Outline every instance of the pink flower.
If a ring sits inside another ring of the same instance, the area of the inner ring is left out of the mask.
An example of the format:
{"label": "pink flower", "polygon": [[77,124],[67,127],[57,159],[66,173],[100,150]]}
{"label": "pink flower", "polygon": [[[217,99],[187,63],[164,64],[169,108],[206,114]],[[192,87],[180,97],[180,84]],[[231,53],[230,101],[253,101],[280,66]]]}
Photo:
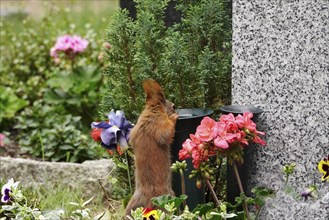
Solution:
{"label": "pink flower", "polygon": [[88,40],[84,39],[79,36],[75,35],[73,36],[66,34],[66,35],[59,37],[58,37],[54,47],[53,46],[50,50],[50,56],[57,58],[58,56],[58,52],[61,51],[68,55],[69,55],[70,58],[74,58],[75,54],[83,52],[87,47],[89,43]]}
{"label": "pink flower", "polygon": [[256,125],[251,119],[253,116],[254,115],[250,112],[246,112],[242,114],[244,115],[238,115],[235,119],[236,122],[239,128],[245,128],[249,130],[251,132],[255,132],[256,130]]}
{"label": "pink flower", "polygon": [[223,122],[218,122],[217,125],[217,136],[214,141],[215,146],[219,148],[225,149],[229,148],[229,143],[230,143],[234,142],[237,136],[237,135],[233,133],[229,133],[227,129],[228,126],[229,128],[229,124],[227,124]]}
{"label": "pink flower", "polygon": [[183,148],[179,151],[179,158],[180,160],[184,160],[190,158],[192,153],[193,146],[194,144],[191,139],[187,139],[183,144]]}
{"label": "pink flower", "polygon": [[[246,145],[248,144],[248,142],[246,139],[247,139],[254,142],[264,146],[265,144],[266,146],[266,142],[261,139],[258,135],[265,135],[265,133],[256,130],[256,125],[251,119],[253,116],[253,114],[249,112],[246,112],[242,114],[244,115],[238,115],[236,118],[236,123],[238,124],[239,128],[243,129],[241,132],[242,135],[242,131],[244,135],[241,136],[247,136],[246,138],[242,139],[240,139],[240,142]],[[247,133],[246,135],[244,132],[244,131]]]}
{"label": "pink flower", "polygon": [[77,53],[82,52],[86,49],[89,43],[87,40],[75,35],[71,38],[71,47],[73,51]]}
{"label": "pink flower", "polygon": [[184,160],[190,158],[192,158],[192,163],[195,169],[199,169],[200,163],[207,160],[209,155],[213,155],[213,154],[209,149],[205,149],[205,146],[203,141],[201,141],[199,136],[198,135],[190,134],[190,138],[186,140],[183,144],[183,148],[179,151],[179,158],[180,160]]}
{"label": "pink flower", "polygon": [[56,42],[55,47],[54,47],[56,51],[65,51],[70,49],[71,47],[71,36],[69,35],[65,35],[60,37],[59,37]]}
{"label": "pink flower", "polygon": [[202,143],[197,135],[190,134],[190,139],[188,139],[182,144],[183,148],[179,151],[179,159],[182,160],[186,159],[191,157],[192,153],[193,150],[197,150],[195,149],[199,146],[198,145]]}
{"label": "pink flower", "polygon": [[201,122],[201,123],[197,128],[196,134],[199,136],[201,141],[209,141],[216,137],[217,133],[216,126],[216,122],[212,119],[209,117],[205,117]]}
{"label": "pink flower", "polygon": [[241,151],[243,147],[249,145],[249,143],[257,143],[264,146],[267,143],[258,136],[266,134],[256,130],[256,124],[251,119],[254,115],[248,111],[242,115],[234,116],[233,114],[223,115],[220,118],[218,122],[208,117],[205,117],[197,128],[196,133],[189,136],[191,137],[183,143],[182,148],[179,152],[179,159],[182,160],[192,158],[193,167],[198,170],[201,163],[208,160],[208,156],[214,156],[220,154],[227,156],[236,153],[234,147],[232,152],[228,151],[234,146],[238,146]]}
{"label": "pink flower", "polygon": [[229,148],[228,142],[224,139],[220,137],[217,137],[214,141],[215,146],[222,149],[226,149]]}
{"label": "pink flower", "polygon": [[225,114],[221,115],[220,119],[218,120],[221,122],[225,123],[227,125],[227,129],[231,131],[238,131],[239,128],[238,127],[237,123],[236,123],[234,115],[231,113],[230,113],[226,115]]}
{"label": "pink flower", "polygon": [[5,141],[4,141],[6,137],[4,134],[0,133],[0,147],[4,147],[5,145]]}
{"label": "pink flower", "polygon": [[[258,144],[265,146],[266,144],[267,143],[263,140],[257,135],[256,136],[255,134],[254,139],[253,141]],[[264,133],[264,134],[266,133],[262,132],[260,133]]]}
{"label": "pink flower", "polygon": [[244,145],[249,145],[248,140],[246,138],[246,133],[243,131],[238,131],[236,134],[236,141],[239,142]]}
{"label": "pink flower", "polygon": [[202,162],[208,159],[208,157],[207,152],[203,151],[205,150],[200,147],[198,147],[194,149],[192,153],[192,159],[193,157],[192,163],[194,168],[197,169],[198,169],[201,163]]}
{"label": "pink flower", "polygon": [[198,169],[200,165],[200,163],[202,162],[202,158],[201,155],[203,154],[198,151],[194,151],[192,155],[193,160],[192,161],[193,167],[196,169]]}

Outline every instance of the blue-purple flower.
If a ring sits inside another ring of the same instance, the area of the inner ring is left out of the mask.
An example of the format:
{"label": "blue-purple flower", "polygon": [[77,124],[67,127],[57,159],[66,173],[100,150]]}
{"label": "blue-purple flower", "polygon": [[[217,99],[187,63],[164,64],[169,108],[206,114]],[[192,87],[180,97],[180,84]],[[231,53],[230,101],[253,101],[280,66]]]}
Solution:
{"label": "blue-purple flower", "polygon": [[[111,150],[115,150],[119,145],[122,149],[126,149],[128,146],[129,136],[130,132],[133,127],[133,126],[130,121],[129,121],[125,118],[124,113],[123,111],[118,111],[114,112],[114,110],[110,110],[112,111],[108,114],[108,122],[92,122],[91,127],[95,130],[91,133],[97,134],[99,134],[99,130],[97,129],[101,129],[100,134],[101,145],[105,148]],[[95,140],[96,140],[100,137],[95,137],[92,135]]]}
{"label": "blue-purple flower", "polygon": [[7,183],[2,186],[1,195],[2,193],[1,202],[4,203],[8,203],[10,199],[10,194],[14,188],[15,189],[16,189],[19,183],[20,182],[14,182],[13,178],[9,179]]}
{"label": "blue-purple flower", "polygon": [[301,191],[301,196],[303,197],[306,202],[308,198],[309,197],[310,197],[314,199],[318,198],[317,197],[316,193],[317,189],[318,188],[314,185],[313,185],[309,187],[302,192]]}

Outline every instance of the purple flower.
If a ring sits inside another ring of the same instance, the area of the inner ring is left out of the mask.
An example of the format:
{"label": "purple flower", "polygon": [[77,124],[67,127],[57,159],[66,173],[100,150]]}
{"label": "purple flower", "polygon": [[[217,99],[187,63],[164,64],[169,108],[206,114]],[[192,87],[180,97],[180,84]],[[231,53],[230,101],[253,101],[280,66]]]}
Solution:
{"label": "purple flower", "polygon": [[67,35],[62,36],[57,39],[55,46],[51,48],[50,52],[50,56],[57,58],[58,56],[58,52],[61,51],[65,52],[71,58],[75,56],[75,54],[83,52],[87,47],[89,43],[88,40],[84,39],[79,36],[76,35],[72,36],[67,34]]}
{"label": "purple flower", "polygon": [[123,149],[127,148],[128,146],[129,136],[130,132],[133,127],[133,126],[130,121],[129,121],[125,118],[124,113],[123,111],[116,111],[116,113],[115,114],[113,109],[108,115],[108,116],[109,121],[107,122],[101,121],[103,122],[93,122],[91,125],[92,128],[102,129],[100,136],[101,140],[101,144],[104,148],[112,150],[117,148],[117,144],[118,145]]}
{"label": "purple flower", "polygon": [[6,203],[9,202],[10,198],[10,194],[14,188],[15,189],[16,189],[19,183],[20,182],[14,182],[13,178],[11,178],[7,183],[2,186],[2,190],[1,191],[2,195],[1,200],[2,203]]}
{"label": "purple flower", "polygon": [[301,196],[303,197],[306,202],[309,196],[310,197],[314,199],[318,198],[317,197],[316,193],[317,189],[315,185],[313,185],[309,187],[302,192],[301,191]]}

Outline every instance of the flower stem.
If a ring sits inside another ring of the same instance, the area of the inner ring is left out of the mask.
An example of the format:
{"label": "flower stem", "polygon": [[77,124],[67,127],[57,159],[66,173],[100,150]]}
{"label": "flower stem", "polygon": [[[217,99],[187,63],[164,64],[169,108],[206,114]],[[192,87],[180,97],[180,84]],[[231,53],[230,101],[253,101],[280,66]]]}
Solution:
{"label": "flower stem", "polygon": [[[183,169],[179,169],[180,174],[181,178],[181,184],[182,194],[185,195],[186,195],[185,180]],[[183,203],[184,209],[186,205],[186,200],[184,200]]]}
{"label": "flower stem", "polygon": [[207,179],[205,179],[206,184],[210,191],[214,200],[215,200],[216,206],[218,207],[220,206],[220,202],[217,197],[215,192],[209,180]]}
{"label": "flower stem", "polygon": [[[241,194],[244,194],[244,192],[240,177],[238,171],[235,160],[233,163],[233,168],[238,184]],[[247,220],[250,220],[248,208],[245,198],[246,197],[241,198],[243,199],[243,206],[245,214],[246,214]]]}
{"label": "flower stem", "polygon": [[289,174],[286,174],[285,182],[285,186],[287,186],[289,178]]}
{"label": "flower stem", "polygon": [[133,193],[131,180],[130,171],[129,154],[128,156],[127,149],[125,152],[125,155],[127,163],[127,174],[129,186],[130,192],[131,195]]}

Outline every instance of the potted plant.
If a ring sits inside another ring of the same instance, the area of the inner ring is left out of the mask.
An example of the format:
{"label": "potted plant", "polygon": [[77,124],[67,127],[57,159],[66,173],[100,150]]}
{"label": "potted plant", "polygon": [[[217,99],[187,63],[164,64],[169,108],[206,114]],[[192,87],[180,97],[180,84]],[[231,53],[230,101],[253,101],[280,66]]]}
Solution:
{"label": "potted plant", "polygon": [[[248,105],[238,105],[228,105],[220,107],[220,111],[224,114],[232,113],[234,116],[241,115],[246,112],[250,112],[254,115],[252,119],[256,124],[259,117],[263,112],[263,110],[259,108]],[[236,178],[234,174],[234,169],[229,163],[227,166],[227,201],[231,203],[235,203],[235,198],[240,195],[240,190]],[[244,189],[247,189],[250,169],[251,167],[249,163],[251,159],[251,157],[253,150],[254,144],[243,150],[244,155],[243,156],[245,162],[237,166],[238,171],[241,177],[241,182]],[[250,195],[249,189],[246,192],[247,195]]]}

